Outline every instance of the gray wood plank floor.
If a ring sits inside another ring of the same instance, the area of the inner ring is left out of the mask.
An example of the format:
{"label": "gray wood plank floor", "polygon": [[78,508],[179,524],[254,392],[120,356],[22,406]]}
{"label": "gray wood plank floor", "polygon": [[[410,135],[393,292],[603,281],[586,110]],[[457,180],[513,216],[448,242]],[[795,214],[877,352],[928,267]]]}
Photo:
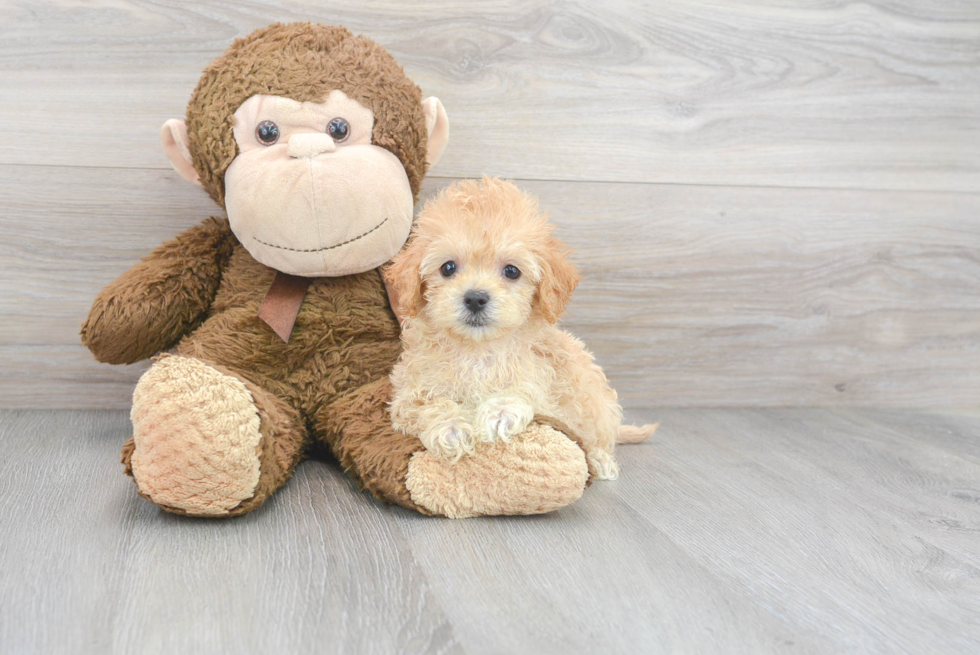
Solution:
{"label": "gray wood plank floor", "polygon": [[333,463],[306,462],[282,491],[257,513],[225,522],[171,517],[139,498],[117,463],[116,451],[130,430],[123,411],[12,411],[0,413],[0,616],[0,653],[214,653],[333,652],[366,653],[792,652],[977,653],[980,639],[980,411],[935,413],[861,410],[685,409],[635,413],[630,419],[663,421],[649,444],[621,448],[623,474],[617,482],[595,484],[578,503],[546,517],[453,520],[429,519],[378,503],[357,491]]}

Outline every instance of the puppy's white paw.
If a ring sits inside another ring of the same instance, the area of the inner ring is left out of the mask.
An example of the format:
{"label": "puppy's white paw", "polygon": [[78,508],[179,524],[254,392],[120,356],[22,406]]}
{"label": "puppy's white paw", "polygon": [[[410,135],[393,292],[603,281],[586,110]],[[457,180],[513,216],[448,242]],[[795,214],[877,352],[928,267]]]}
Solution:
{"label": "puppy's white paw", "polygon": [[420,439],[429,451],[440,457],[457,461],[465,454],[474,452],[474,427],[466,420],[456,417],[439,420],[420,435]]}
{"label": "puppy's white paw", "polygon": [[509,442],[514,436],[523,432],[534,416],[533,408],[527,403],[515,398],[491,398],[480,406],[477,412],[476,421],[480,434],[481,440],[490,442],[498,440]]}
{"label": "puppy's white paw", "polygon": [[611,453],[601,450],[595,450],[588,453],[587,457],[587,461],[590,471],[597,480],[615,480],[618,476],[619,471],[617,462]]}

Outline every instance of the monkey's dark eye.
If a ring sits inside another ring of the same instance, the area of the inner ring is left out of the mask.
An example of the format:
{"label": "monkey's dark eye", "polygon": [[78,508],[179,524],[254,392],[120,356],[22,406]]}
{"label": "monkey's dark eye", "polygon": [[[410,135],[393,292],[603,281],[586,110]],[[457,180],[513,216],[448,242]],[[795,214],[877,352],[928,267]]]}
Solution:
{"label": "monkey's dark eye", "polygon": [[348,138],[350,131],[349,123],[343,118],[338,117],[333,119],[328,123],[327,130],[328,134],[337,142],[342,142]]}
{"label": "monkey's dark eye", "polygon": [[514,280],[518,279],[521,275],[521,271],[517,267],[513,265],[506,265],[503,269],[503,275],[509,279]]}
{"label": "monkey's dark eye", "polygon": [[256,138],[264,145],[274,145],[279,139],[280,135],[280,131],[276,123],[267,120],[260,122],[256,128]]}
{"label": "monkey's dark eye", "polygon": [[447,261],[440,267],[440,271],[443,277],[451,277],[455,273],[457,269],[457,264],[453,261]]}

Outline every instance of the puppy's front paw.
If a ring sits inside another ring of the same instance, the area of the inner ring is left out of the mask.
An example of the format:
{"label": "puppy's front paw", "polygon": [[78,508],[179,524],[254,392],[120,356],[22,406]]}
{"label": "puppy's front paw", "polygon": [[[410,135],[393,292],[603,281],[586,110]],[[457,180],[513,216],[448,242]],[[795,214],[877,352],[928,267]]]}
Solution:
{"label": "puppy's front paw", "polygon": [[524,401],[514,398],[492,398],[481,405],[477,412],[476,420],[481,440],[490,442],[498,440],[509,442],[514,436],[523,432],[533,418],[534,414],[533,408]]}
{"label": "puppy's front paw", "polygon": [[603,450],[593,450],[587,454],[587,461],[590,472],[597,480],[615,480],[618,476],[619,471],[617,462],[612,454]]}
{"label": "puppy's front paw", "polygon": [[457,461],[465,454],[474,452],[474,427],[466,420],[456,417],[441,419],[420,434],[420,439],[427,450],[440,457]]}

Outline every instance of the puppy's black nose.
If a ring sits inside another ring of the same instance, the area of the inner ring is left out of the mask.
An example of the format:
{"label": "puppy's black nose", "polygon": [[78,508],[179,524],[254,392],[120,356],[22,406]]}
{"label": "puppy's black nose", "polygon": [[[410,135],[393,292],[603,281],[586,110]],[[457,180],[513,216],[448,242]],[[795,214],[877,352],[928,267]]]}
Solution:
{"label": "puppy's black nose", "polygon": [[474,314],[482,312],[489,300],[489,294],[484,291],[469,290],[464,296],[463,300],[464,304],[469,311]]}

